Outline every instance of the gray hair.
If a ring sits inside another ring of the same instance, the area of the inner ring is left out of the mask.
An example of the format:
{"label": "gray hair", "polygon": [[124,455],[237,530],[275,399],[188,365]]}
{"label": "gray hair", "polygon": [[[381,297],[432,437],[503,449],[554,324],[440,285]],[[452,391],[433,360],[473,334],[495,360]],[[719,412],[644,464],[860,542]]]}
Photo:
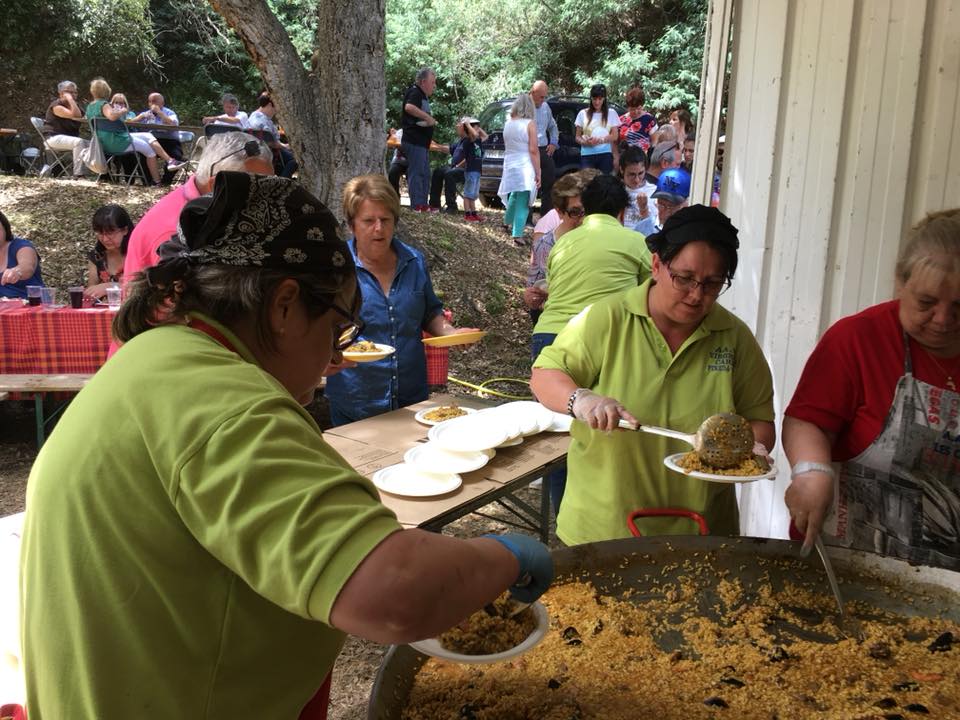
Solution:
{"label": "gray hair", "polygon": [[419,69],[416,75],[415,80],[417,84],[421,83],[425,80],[431,75],[436,75],[433,69],[427,66],[424,66]]}
{"label": "gray hair", "polygon": [[903,284],[907,282],[915,271],[924,268],[935,268],[945,273],[952,274],[960,272],[960,208],[954,208],[929,214],[909,231],[906,244],[897,262],[895,271],[897,283]]}
{"label": "gray hair", "polygon": [[519,95],[511,106],[510,113],[511,117],[522,119],[533,119],[535,115],[535,107],[532,99],[528,93],[523,93]]}
{"label": "gray hair", "polygon": [[64,80],[58,83],[57,90],[58,94],[62,93],[72,88],[76,90],[77,87],[75,82],[67,80]]}
{"label": "gray hair", "polygon": [[[246,172],[245,163],[247,156],[244,151],[245,144],[250,141],[258,142],[260,159],[272,164],[273,158],[272,151],[264,144],[248,133],[232,131],[214,135],[208,139],[197,166],[195,181],[202,185],[207,183],[216,173],[224,170]],[[212,171],[216,164],[216,172]]]}
{"label": "gray hair", "polygon": [[239,102],[237,96],[231,93],[224,93],[221,98],[221,103],[228,103],[228,102],[232,104],[239,105]]}

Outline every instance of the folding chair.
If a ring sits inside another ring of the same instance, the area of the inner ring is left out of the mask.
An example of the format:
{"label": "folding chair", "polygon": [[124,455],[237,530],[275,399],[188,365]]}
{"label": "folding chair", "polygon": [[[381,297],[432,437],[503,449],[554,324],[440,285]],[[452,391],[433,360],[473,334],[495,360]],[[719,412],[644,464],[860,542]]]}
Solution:
{"label": "folding chair", "polygon": [[196,137],[194,133],[190,131],[177,131],[178,137],[183,149],[184,165],[177,171],[173,177],[172,182],[175,183],[185,182],[191,172],[195,172],[197,165],[197,148]]}
{"label": "folding chair", "polygon": [[65,175],[69,176],[72,171],[73,159],[72,150],[56,150],[50,147],[43,132],[44,122],[42,118],[30,116],[30,122],[41,138],[44,157],[44,163],[39,172],[40,177]]}
{"label": "folding chair", "polygon": [[[118,181],[130,187],[138,177],[145,186],[151,186],[152,182],[140,156],[132,147],[131,142],[131,149],[121,153],[108,153],[104,148],[104,153],[107,159],[109,181]],[[99,130],[108,131],[127,132],[126,125],[120,120],[109,120],[102,118],[90,118],[91,131],[95,133]]]}

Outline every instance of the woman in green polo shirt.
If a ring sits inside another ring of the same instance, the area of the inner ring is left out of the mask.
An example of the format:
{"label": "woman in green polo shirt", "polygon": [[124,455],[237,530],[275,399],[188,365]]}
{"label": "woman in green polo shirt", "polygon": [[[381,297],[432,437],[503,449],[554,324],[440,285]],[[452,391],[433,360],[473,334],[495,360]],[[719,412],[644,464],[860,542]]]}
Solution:
{"label": "woman in green polo shirt", "polygon": [[462,539],[401,527],[374,487],[329,446],[302,404],[311,400],[325,369],[358,336],[360,297],[350,248],[338,236],[338,222],[322,203],[292,180],[220,171],[212,195],[190,201],[180,214],[177,237],[160,247],[160,263],[132,279],[112,330],[124,344],[66,409],[31,469],[22,549],[20,591],[25,678],[30,719],[125,720],[148,718],[319,720],[325,718],[331,668],[348,632],[382,643],[402,643],[435,635],[491,601],[512,583],[517,599],[532,601],[549,586],[553,569],[549,551],[530,536],[515,535]]}
{"label": "woman in green polo shirt", "polygon": [[[568,458],[568,483],[557,521],[557,536],[569,545],[627,536],[626,515],[633,509],[675,507],[694,510],[704,515],[713,534],[738,534],[740,518],[732,485],[709,483],[669,471],[663,464],[663,457],[688,448],[678,441],[642,433],[616,430],[621,419],[694,433],[706,416],[725,411],[737,412],[751,422],[756,440],[769,450],[775,442],[772,378],[763,353],[747,326],[715,301],[731,282],[737,266],[737,229],[716,209],[697,205],[681,210],[669,219],[661,232],[646,238],[652,254],[652,278],[642,285],[594,303],[570,321],[551,346],[544,349],[534,365],[531,384],[538,399],[552,409],[575,416]],[[679,534],[697,532],[689,521],[673,518],[649,518],[643,528],[644,534]]]}

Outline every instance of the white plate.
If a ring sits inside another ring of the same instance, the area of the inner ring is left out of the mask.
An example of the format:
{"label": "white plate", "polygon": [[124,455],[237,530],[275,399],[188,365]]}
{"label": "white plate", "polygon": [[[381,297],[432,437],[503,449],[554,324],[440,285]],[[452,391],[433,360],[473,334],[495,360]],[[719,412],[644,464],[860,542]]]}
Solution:
{"label": "white plate", "polygon": [[[434,473],[466,473],[484,467],[495,454],[495,450],[488,450],[462,453],[448,451],[433,443],[417,444],[403,455],[405,462],[423,472]],[[442,427],[442,424],[434,427]]]}
{"label": "white plate", "polygon": [[385,344],[375,343],[378,349],[378,352],[354,352],[344,351],[342,354],[343,358],[350,361],[359,363],[372,362],[382,359],[394,353],[396,349],[391,346]]}
{"label": "white plate", "polygon": [[379,470],[374,473],[372,480],[378,489],[391,494],[412,497],[428,497],[446,494],[458,489],[462,484],[462,480],[459,475],[450,473],[444,474],[423,472],[408,464],[396,464]]}
{"label": "white plate", "polygon": [[551,432],[570,432],[572,424],[574,418],[572,416],[554,412],[553,415],[553,420],[550,426],[545,430]]}
{"label": "white plate", "polygon": [[500,421],[496,414],[476,413],[476,414],[458,418],[433,426],[428,433],[428,438],[445,449],[456,452],[474,452],[497,447],[513,436],[509,427]]}
{"label": "white plate", "polygon": [[504,442],[495,449],[511,447],[519,445],[523,443],[523,436],[518,436]]}
{"label": "white plate", "polygon": [[521,423],[523,435],[530,435],[545,431],[551,426],[554,420],[554,413],[539,402],[531,401],[516,401],[497,406],[496,411],[515,417]]}
{"label": "white plate", "polygon": [[537,645],[545,636],[549,628],[549,619],[546,608],[537,600],[530,606],[536,617],[537,625],[529,636],[520,644],[509,650],[494,654],[484,655],[464,655],[445,649],[436,638],[432,638],[409,644],[415,649],[425,654],[442,659],[467,664],[489,664],[509,659],[525,653]]}
{"label": "white plate", "polygon": [[[436,405],[422,409],[415,414],[415,420],[425,425],[432,426],[438,425],[442,422],[449,422],[449,420],[445,421],[438,421],[425,418],[426,414],[441,407],[448,407],[450,406]],[[477,412],[475,409],[467,407],[458,406],[469,415]]]}
{"label": "white plate", "polygon": [[676,464],[687,452],[672,454],[663,459],[665,466],[674,471],[691,477],[713,482],[732,484],[745,483],[765,479],[772,479],[776,477],[777,473],[777,467],[771,462],[771,466],[769,471],[761,475],[751,476],[736,476],[722,475],[697,471],[689,471]]}

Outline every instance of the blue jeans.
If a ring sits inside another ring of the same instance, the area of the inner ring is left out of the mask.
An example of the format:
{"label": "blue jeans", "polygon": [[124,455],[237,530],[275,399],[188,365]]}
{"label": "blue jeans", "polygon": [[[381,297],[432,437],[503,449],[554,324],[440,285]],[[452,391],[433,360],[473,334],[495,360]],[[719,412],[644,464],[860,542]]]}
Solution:
{"label": "blue jeans", "polygon": [[609,174],[613,172],[613,157],[611,153],[600,153],[592,155],[585,155],[581,154],[580,159],[580,167],[583,169],[590,168],[594,168],[604,173]]}
{"label": "blue jeans", "polygon": [[522,237],[529,210],[529,205],[530,191],[516,191],[509,194],[507,206],[504,218],[504,223],[511,228],[512,235],[515,239]]}
{"label": "blue jeans", "polygon": [[[555,517],[559,512],[560,505],[564,494],[567,476],[567,468],[563,467],[549,472],[543,480],[544,488],[549,494]],[[556,333],[534,333],[531,338],[531,356],[532,362],[536,360],[542,349],[552,344],[556,337]]]}
{"label": "blue jeans", "polygon": [[286,178],[290,178],[299,166],[291,151],[281,147],[279,151],[280,157],[280,167],[278,171],[278,176]]}
{"label": "blue jeans", "polygon": [[428,148],[401,142],[401,151],[408,161],[407,174],[407,181],[411,207],[426,206],[428,202],[428,195],[430,183],[430,170]]}

